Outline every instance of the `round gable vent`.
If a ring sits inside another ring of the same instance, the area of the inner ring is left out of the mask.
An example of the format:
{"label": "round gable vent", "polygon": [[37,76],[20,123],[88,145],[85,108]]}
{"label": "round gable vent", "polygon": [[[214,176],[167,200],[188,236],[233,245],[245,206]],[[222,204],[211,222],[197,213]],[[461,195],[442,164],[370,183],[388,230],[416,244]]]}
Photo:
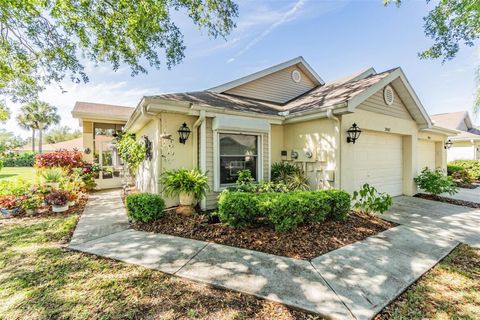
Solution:
{"label": "round gable vent", "polygon": [[394,101],[394,92],[392,87],[390,86],[386,86],[384,89],[384,100],[387,105],[392,105]]}
{"label": "round gable vent", "polygon": [[293,70],[291,76],[293,81],[297,83],[299,83],[301,80],[301,75],[299,71],[297,70]]}

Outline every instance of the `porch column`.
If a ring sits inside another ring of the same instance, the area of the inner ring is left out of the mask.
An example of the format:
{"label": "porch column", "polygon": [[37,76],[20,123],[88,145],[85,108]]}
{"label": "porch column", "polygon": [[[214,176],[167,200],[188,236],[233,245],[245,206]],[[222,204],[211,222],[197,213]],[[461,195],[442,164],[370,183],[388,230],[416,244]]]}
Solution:
{"label": "porch column", "polygon": [[[207,147],[206,134],[206,119],[201,123],[200,128],[200,137],[199,158],[199,165],[200,169],[204,174],[207,170],[206,151]],[[200,206],[201,210],[206,210],[206,198],[203,198],[200,203]]]}

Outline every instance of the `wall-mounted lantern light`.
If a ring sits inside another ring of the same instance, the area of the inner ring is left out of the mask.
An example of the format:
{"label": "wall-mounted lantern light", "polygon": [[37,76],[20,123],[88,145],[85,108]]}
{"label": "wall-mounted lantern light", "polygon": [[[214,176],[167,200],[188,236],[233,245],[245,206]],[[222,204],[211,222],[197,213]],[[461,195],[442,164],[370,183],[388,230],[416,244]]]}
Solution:
{"label": "wall-mounted lantern light", "polygon": [[449,138],[449,140],[445,142],[445,144],[444,148],[446,149],[450,149],[453,144],[453,143]]}
{"label": "wall-mounted lantern light", "polygon": [[359,137],[362,131],[361,130],[357,125],[358,124],[354,123],[353,124],[347,131],[347,143],[351,143],[355,144],[355,142]]}
{"label": "wall-mounted lantern light", "polygon": [[191,131],[188,127],[186,123],[183,123],[179,130],[178,129],[179,137],[179,142],[183,144],[187,141],[189,136],[191,132]]}

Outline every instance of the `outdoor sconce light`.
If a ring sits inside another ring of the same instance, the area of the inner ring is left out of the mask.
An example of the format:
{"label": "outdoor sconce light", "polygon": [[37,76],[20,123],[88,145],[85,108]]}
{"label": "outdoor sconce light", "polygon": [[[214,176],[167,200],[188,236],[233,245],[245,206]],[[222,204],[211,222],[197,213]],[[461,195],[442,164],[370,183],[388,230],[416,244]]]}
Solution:
{"label": "outdoor sconce light", "polygon": [[354,123],[353,124],[347,131],[347,135],[348,135],[347,139],[347,143],[353,142],[351,143],[355,144],[355,142],[359,137],[362,131],[361,130],[357,125],[358,124]]}
{"label": "outdoor sconce light", "polygon": [[444,148],[446,149],[450,149],[453,144],[453,143],[449,138],[449,140],[445,142],[445,144]]}
{"label": "outdoor sconce light", "polygon": [[183,123],[179,130],[178,129],[179,137],[179,142],[183,144],[187,141],[189,136],[191,132],[191,131],[188,127],[186,123]]}

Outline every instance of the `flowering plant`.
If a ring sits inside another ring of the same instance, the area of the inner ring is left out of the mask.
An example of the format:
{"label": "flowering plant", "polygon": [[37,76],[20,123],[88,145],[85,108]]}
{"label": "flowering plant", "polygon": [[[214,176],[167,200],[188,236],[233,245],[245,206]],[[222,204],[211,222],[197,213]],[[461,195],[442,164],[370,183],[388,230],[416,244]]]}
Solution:
{"label": "flowering plant", "polygon": [[37,195],[34,195],[30,197],[24,197],[22,200],[21,207],[24,209],[36,209],[40,207],[42,203],[43,200],[42,197],[41,197]]}
{"label": "flowering plant", "polygon": [[11,195],[8,195],[4,196],[0,196],[0,208],[7,209],[15,209],[17,206],[18,208],[18,200],[16,196]]}
{"label": "flowering plant", "polygon": [[61,167],[72,168],[83,167],[82,153],[78,151],[71,151],[61,150],[61,151],[39,154],[35,156],[35,166],[39,168],[52,167]]}
{"label": "flowering plant", "polygon": [[64,191],[60,190],[55,190],[45,196],[46,202],[51,205],[60,206],[64,206],[67,204],[68,200],[68,193]]}

